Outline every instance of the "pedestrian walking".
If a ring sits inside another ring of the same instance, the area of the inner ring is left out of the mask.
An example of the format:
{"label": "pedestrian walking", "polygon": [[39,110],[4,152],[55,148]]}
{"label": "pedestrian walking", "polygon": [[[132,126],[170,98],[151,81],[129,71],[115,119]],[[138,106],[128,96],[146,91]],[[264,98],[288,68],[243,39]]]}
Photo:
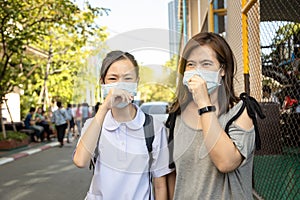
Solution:
{"label": "pedestrian walking", "polygon": [[75,114],[75,122],[77,129],[77,131],[78,135],[77,133],[76,137],[79,136],[80,138],[82,126],[82,117],[81,104],[77,104],[77,106]]}
{"label": "pedestrian walking", "polygon": [[88,103],[83,103],[81,107],[82,121],[82,127],[86,121],[90,116],[89,106]]}
{"label": "pedestrian walking", "polygon": [[71,116],[71,119],[70,119],[68,128],[67,133],[67,143],[70,143],[71,141],[72,136],[75,136],[75,123],[73,113],[72,105],[69,103],[68,102],[67,108],[66,110],[69,116]]}
{"label": "pedestrian walking", "polygon": [[59,101],[57,101],[57,105],[58,109],[54,111],[52,117],[51,121],[55,124],[55,127],[57,131],[57,138],[59,143],[60,141],[60,147],[63,147],[64,145],[64,139],[66,131],[66,130],[70,124],[71,117],[68,113],[63,107],[61,102]]}

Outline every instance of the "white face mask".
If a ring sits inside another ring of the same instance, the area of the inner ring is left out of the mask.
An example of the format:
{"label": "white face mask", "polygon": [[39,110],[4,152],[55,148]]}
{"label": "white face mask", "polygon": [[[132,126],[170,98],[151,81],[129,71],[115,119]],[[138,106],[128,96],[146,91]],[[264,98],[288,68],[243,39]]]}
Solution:
{"label": "white face mask", "polygon": [[197,75],[204,79],[206,81],[208,93],[210,94],[220,85],[222,85],[219,82],[219,71],[221,70],[216,71],[212,71],[196,69],[197,70],[192,70],[186,71],[184,72],[183,83],[184,85],[188,86],[188,81],[195,75]]}
{"label": "white face mask", "polygon": [[[115,88],[125,90],[131,94],[132,96],[136,96],[137,92],[137,83],[135,82],[114,82],[116,83],[106,84],[101,84],[101,87],[103,98],[106,98],[110,90],[110,89]],[[115,106],[118,108],[123,108],[127,106],[128,104],[128,102],[122,102]]]}

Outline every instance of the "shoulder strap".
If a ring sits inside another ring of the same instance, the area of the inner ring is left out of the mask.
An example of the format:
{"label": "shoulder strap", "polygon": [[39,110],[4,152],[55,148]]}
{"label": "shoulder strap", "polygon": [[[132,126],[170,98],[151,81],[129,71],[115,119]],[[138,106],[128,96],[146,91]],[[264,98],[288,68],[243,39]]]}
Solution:
{"label": "shoulder strap", "polygon": [[169,113],[169,115],[166,122],[166,126],[169,130],[168,147],[169,145],[169,168],[171,169],[175,168],[175,164],[173,160],[174,140],[173,142],[174,136],[174,130],[176,121],[177,113],[178,112],[172,112],[174,113]]}
{"label": "shoulder strap", "polygon": [[94,155],[92,159],[91,157],[89,168],[91,171],[92,169],[94,174],[95,165],[97,158],[99,154],[98,147],[99,149],[99,144],[101,133],[101,131],[102,127],[101,127],[98,139],[97,138],[97,142],[96,147],[94,151]]}
{"label": "shoulder strap", "polygon": [[242,93],[240,94],[240,98],[243,102],[243,104],[242,106],[236,115],[231,118],[227,123],[225,127],[225,131],[229,137],[230,137],[229,133],[228,135],[229,127],[243,112],[246,107],[247,111],[247,112],[250,118],[252,119],[255,131],[255,142],[256,148],[257,150],[261,149],[261,142],[258,128],[257,119],[257,115],[262,119],[264,119],[266,117],[263,113],[261,108],[257,101],[246,93]]}
{"label": "shoulder strap", "polygon": [[145,115],[145,121],[143,125],[145,139],[148,152],[149,156],[149,161],[148,165],[149,169],[148,168],[149,182],[150,191],[149,196],[149,200],[151,200],[151,184],[152,178],[150,170],[153,159],[152,154],[152,146],[155,135],[154,133],[153,118],[151,115],[144,113]]}
{"label": "shoulder strap", "polygon": [[154,138],[154,132],[153,121],[153,117],[150,115],[145,113],[145,121],[143,125],[145,139],[147,148],[149,153],[152,152],[152,145]]}

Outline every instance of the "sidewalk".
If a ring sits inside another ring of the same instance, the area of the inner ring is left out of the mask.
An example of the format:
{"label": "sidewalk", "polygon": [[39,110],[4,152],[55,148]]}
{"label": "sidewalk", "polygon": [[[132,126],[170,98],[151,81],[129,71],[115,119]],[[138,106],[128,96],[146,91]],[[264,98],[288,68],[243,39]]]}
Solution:
{"label": "sidewalk", "polygon": [[9,151],[0,151],[0,166],[5,164],[30,155],[43,151],[50,148],[55,147],[60,145],[60,143],[56,141],[56,138],[55,140],[51,142],[35,143],[30,143],[28,146],[16,149]]}

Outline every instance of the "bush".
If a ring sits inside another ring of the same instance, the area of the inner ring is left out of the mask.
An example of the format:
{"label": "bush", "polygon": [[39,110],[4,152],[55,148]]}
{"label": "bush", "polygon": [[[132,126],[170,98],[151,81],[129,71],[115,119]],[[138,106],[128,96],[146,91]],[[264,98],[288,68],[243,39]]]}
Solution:
{"label": "bush", "polygon": [[27,135],[23,133],[11,131],[7,131],[6,133],[6,137],[4,140],[3,134],[4,133],[0,132],[0,141],[5,140],[16,140],[21,141],[29,137],[27,136],[29,135]]}

